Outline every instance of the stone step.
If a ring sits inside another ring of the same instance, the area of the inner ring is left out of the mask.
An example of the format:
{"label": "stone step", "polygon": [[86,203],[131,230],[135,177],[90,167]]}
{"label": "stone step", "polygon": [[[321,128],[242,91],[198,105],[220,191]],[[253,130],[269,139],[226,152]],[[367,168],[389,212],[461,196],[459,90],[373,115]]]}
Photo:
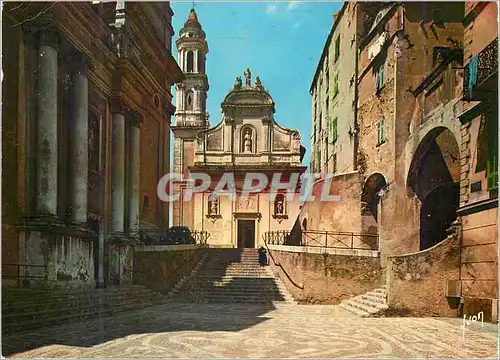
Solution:
{"label": "stone step", "polygon": [[265,283],[271,279],[267,276],[261,275],[243,275],[245,274],[236,275],[232,274],[228,276],[224,275],[210,274],[205,274],[209,276],[200,276],[192,277],[193,281],[203,282],[203,280],[209,282],[213,282],[219,280],[230,279],[225,282],[242,283],[251,283],[253,280],[253,283],[259,283],[257,280],[264,280],[261,283]]}
{"label": "stone step", "polygon": [[115,292],[125,292],[133,294],[139,291],[150,291],[143,286],[135,285],[126,285],[128,286],[102,289],[82,289],[60,290],[47,290],[25,289],[10,289],[2,291],[2,303],[13,301],[20,301],[24,299],[36,297],[39,298],[52,297],[50,298],[69,296],[79,297],[85,294],[92,294],[97,292],[95,291],[105,291],[110,293]]}
{"label": "stone step", "polygon": [[362,298],[356,298],[355,300],[356,302],[375,309],[381,309],[385,308],[386,304],[384,303],[376,302]]}
{"label": "stone step", "polygon": [[385,297],[377,296],[372,295],[368,293],[368,294],[361,295],[361,298],[364,300],[376,303],[385,304],[387,302]]}
{"label": "stone step", "polygon": [[[209,298],[197,298],[183,299],[180,301],[184,302],[207,303],[240,303],[263,304],[269,304],[277,302],[282,303],[286,303],[286,299],[273,299],[251,298],[238,298],[216,297],[211,297]],[[173,299],[174,301],[181,299]]]}
{"label": "stone step", "polygon": [[184,287],[173,291],[176,293],[209,292],[231,292],[245,294],[253,294],[272,293],[276,293],[283,294],[287,293],[286,289],[280,288],[269,288],[265,289],[259,288],[240,288],[234,287],[228,288],[212,287],[214,288],[208,287],[204,288],[190,287]]}
{"label": "stone step", "polygon": [[367,305],[356,300],[352,299],[352,300],[345,302],[347,306],[352,307],[360,309],[370,314],[373,314],[378,312],[387,308],[387,305],[376,306],[376,307],[371,305]]}
{"label": "stone step", "polygon": [[345,303],[341,303],[339,306],[339,307],[352,313],[360,317],[369,317],[370,315],[371,314],[367,312],[359,309],[358,308],[354,308],[349,306]]}
{"label": "stone step", "polygon": [[229,303],[233,302],[256,303],[269,303],[277,300],[286,303],[294,302],[285,286],[279,283],[267,267],[260,266],[258,259],[258,249],[251,249],[243,251],[237,249],[225,249],[210,253],[209,258],[197,273],[185,278],[180,285],[175,287],[169,297],[174,301],[213,302]]}
{"label": "stone step", "polygon": [[[2,314],[3,321],[20,321],[29,319],[40,318],[51,316],[68,314],[74,312],[85,312],[100,306],[99,304],[93,303],[82,303],[76,306],[57,307],[48,309],[44,308],[36,310],[23,312]],[[101,303],[101,308],[118,307],[126,306],[131,303],[146,303],[158,300],[159,301],[164,300],[163,296],[159,296],[157,295],[148,299],[144,298],[125,298],[111,299]]]}
{"label": "stone step", "polygon": [[193,294],[197,294],[205,296],[217,295],[218,296],[241,296],[245,297],[274,296],[283,296],[284,294],[279,291],[250,291],[244,292],[236,290],[209,290],[205,291],[192,291],[180,292],[177,294],[187,294],[185,295]]}
{"label": "stone step", "polygon": [[118,304],[122,302],[135,301],[148,301],[151,299],[157,299],[162,297],[161,294],[150,292],[146,292],[139,295],[130,296],[129,294],[113,294],[115,295],[103,294],[99,299],[99,296],[87,296],[77,299],[73,299],[63,302],[65,301],[26,302],[22,304],[17,304],[14,306],[2,307],[2,314],[4,314],[24,316],[31,313],[36,313],[40,311],[55,311],[63,309],[76,309],[87,306],[95,306],[99,304],[113,303]]}
{"label": "stone step", "polygon": [[239,296],[241,297],[233,296],[190,296],[188,297],[184,297],[181,299],[187,299],[199,301],[221,301],[230,302],[234,301],[241,302],[263,302],[280,301],[284,301],[288,300],[283,296],[265,297],[249,297]]}
{"label": "stone step", "polygon": [[340,305],[340,307],[358,316],[364,317],[368,317],[373,316],[388,308],[387,303],[387,291],[385,286],[375,289],[371,291],[344,301]]}
{"label": "stone step", "polygon": [[157,300],[146,303],[129,302],[129,304],[118,307],[109,307],[105,309],[97,309],[95,306],[87,312],[82,312],[74,311],[69,314],[21,321],[16,321],[11,323],[2,321],[2,332],[5,334],[11,334],[21,332],[27,330],[31,330],[47,326],[76,321],[84,319],[108,316],[113,314],[127,311],[136,310],[152,306],[166,303],[166,300]]}
{"label": "stone step", "polygon": [[141,288],[134,291],[110,291],[106,289],[96,289],[92,292],[57,294],[48,293],[43,296],[37,295],[29,296],[26,294],[23,298],[11,299],[2,299],[2,307],[8,309],[13,309],[21,307],[27,307],[33,304],[45,304],[49,306],[54,303],[58,304],[62,304],[81,301],[83,299],[96,300],[100,298],[110,298],[115,296],[128,297],[134,297],[147,296],[155,293],[145,288]]}
{"label": "stone step", "polygon": [[262,290],[271,289],[286,289],[285,287],[275,283],[270,282],[268,283],[259,283],[251,282],[245,283],[237,282],[239,283],[229,282],[209,282],[203,283],[197,282],[193,282],[185,281],[182,285],[186,287],[201,289],[221,288],[242,289],[242,290],[247,289],[264,289]]}
{"label": "stone step", "polygon": [[387,296],[387,294],[386,289],[380,288],[379,288],[369,293],[376,293],[381,294],[385,296]]}
{"label": "stone step", "polygon": [[240,271],[241,270],[260,270],[260,266],[259,265],[255,266],[251,265],[252,266],[233,266],[231,265],[227,266],[223,265],[225,266],[206,266],[199,270],[206,271],[219,271],[236,270]]}
{"label": "stone step", "polygon": [[186,282],[186,285],[191,285],[195,286],[199,288],[210,288],[214,287],[219,288],[258,289],[283,289],[287,288],[281,285],[271,282],[261,282],[263,283],[256,282],[239,282],[241,281],[236,282],[232,281],[215,281],[213,282],[202,283],[196,282],[191,282],[193,283]]}
{"label": "stone step", "polygon": [[259,276],[243,275],[229,275],[207,274],[202,274],[201,272],[189,277],[192,279],[205,279],[208,281],[213,281],[217,279],[226,279],[229,281],[234,281],[240,278],[245,278],[245,281],[251,282],[254,278],[256,282],[261,281],[268,279],[272,279],[274,278],[266,274],[264,275]]}
{"label": "stone step", "polygon": [[243,264],[239,263],[237,264],[219,265],[215,265],[205,266],[204,269],[206,270],[211,269],[215,269],[219,270],[220,269],[224,270],[229,269],[238,269],[238,270],[242,269],[246,270],[247,269],[253,269],[251,270],[257,269],[261,269],[262,267],[258,264]]}

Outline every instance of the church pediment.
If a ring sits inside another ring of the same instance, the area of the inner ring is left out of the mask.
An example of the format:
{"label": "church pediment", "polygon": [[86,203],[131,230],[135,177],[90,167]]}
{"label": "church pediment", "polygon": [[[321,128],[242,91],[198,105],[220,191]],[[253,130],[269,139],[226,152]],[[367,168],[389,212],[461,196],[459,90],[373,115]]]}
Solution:
{"label": "church pediment", "polygon": [[266,164],[296,166],[301,166],[300,133],[295,130],[280,126],[274,119],[274,102],[272,98],[262,85],[259,78],[252,85],[250,72],[247,68],[245,72],[245,85],[240,77],[237,77],[234,86],[222,103],[222,121],[214,127],[198,133],[195,165],[210,165],[259,166]]}
{"label": "church pediment", "polygon": [[256,77],[254,85],[252,84],[251,77],[251,73],[248,68],[244,73],[245,81],[244,85],[241,77],[237,77],[233,88],[226,96],[221,105],[223,111],[226,109],[237,107],[243,108],[248,107],[254,108],[259,107],[271,108],[274,113],[274,102],[268,91],[264,87],[258,76]]}
{"label": "church pediment", "polygon": [[274,102],[270,95],[263,91],[259,91],[254,89],[241,89],[239,90],[234,90],[229,93],[224,100],[222,104],[223,109],[226,107],[247,105],[270,106],[274,107]]}

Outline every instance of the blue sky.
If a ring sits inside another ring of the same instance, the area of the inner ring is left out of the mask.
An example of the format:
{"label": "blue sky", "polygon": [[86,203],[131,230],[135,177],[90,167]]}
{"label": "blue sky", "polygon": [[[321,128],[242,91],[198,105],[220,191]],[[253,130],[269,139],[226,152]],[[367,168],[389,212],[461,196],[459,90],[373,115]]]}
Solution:
{"label": "blue sky", "polygon": [[[242,76],[247,67],[252,71],[252,79],[259,76],[264,86],[268,89],[276,104],[275,120],[281,125],[299,130],[302,137],[301,142],[308,149],[303,163],[309,165],[310,144],[311,102],[309,91],[313,76],[325,42],[332,25],[333,13],[340,9],[342,2],[195,2],[195,9],[199,20],[207,36],[209,51],[207,55],[207,74],[210,85],[207,101],[207,109],[210,114],[210,122],[212,127],[221,120],[220,104],[234,82],[236,76]],[[192,2],[179,2],[171,1],[171,6],[174,12],[173,23],[175,33],[173,41],[176,40],[192,6]]]}

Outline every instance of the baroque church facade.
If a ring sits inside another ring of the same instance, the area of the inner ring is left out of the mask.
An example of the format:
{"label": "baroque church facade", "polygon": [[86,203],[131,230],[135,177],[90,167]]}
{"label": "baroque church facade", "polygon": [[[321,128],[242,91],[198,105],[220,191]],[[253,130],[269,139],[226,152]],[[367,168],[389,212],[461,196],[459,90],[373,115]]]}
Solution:
{"label": "baroque church facade", "polygon": [[[300,144],[300,135],[298,131],[280,126],[274,119],[275,104],[271,96],[257,76],[253,84],[250,69],[244,72],[245,82],[238,76],[233,88],[226,96],[222,103],[222,120],[216,125],[210,128],[206,108],[206,93],[208,89],[208,81],[205,72],[205,56],[208,50],[204,32],[198,21],[195,11],[192,10],[176,43],[179,55],[179,63],[186,76],[185,81],[177,86],[177,109],[172,130],[174,134],[174,172],[183,174],[183,180],[174,182],[174,191],[181,196],[173,205],[173,225],[187,226],[192,230],[203,230],[209,233],[208,243],[212,246],[223,247],[254,248],[263,245],[262,235],[267,231],[290,230],[293,226],[300,210],[299,197],[300,185],[298,180],[293,199],[286,195],[286,185],[274,196],[269,196],[269,187],[275,175],[282,174],[278,181],[285,184],[302,174],[307,168],[301,163],[306,149]],[[190,201],[184,201],[186,192],[190,185],[189,173],[207,173],[211,179],[210,187],[204,192],[194,193]],[[241,196],[246,173],[256,173],[265,175],[268,185],[266,190]],[[235,199],[225,194],[214,195],[214,191],[223,175],[229,173],[230,178],[234,177]]]}

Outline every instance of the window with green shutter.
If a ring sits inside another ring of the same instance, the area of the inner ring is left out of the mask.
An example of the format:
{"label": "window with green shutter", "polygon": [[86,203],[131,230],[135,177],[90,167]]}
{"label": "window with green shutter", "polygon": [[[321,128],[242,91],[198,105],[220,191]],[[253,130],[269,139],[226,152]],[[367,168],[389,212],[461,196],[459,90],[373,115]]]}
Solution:
{"label": "window with green shutter", "polygon": [[330,138],[332,139],[332,143],[335,143],[338,137],[337,126],[338,120],[336,116],[330,123],[329,139]]}
{"label": "window with green shutter", "polygon": [[334,99],[337,95],[339,91],[339,78],[338,73],[336,73],[334,79],[333,89],[332,98]]}
{"label": "window with green shutter", "polygon": [[488,114],[486,119],[487,123],[488,137],[488,150],[487,173],[487,178],[488,190],[490,190],[498,188],[498,130],[497,117],[492,114]]}
{"label": "window with green shutter", "polygon": [[385,84],[384,75],[385,61],[383,61],[376,69],[376,83],[377,93],[379,93],[383,88]]}
{"label": "window with green shutter", "polygon": [[316,164],[317,171],[321,171],[321,150],[319,150],[321,149],[317,150],[317,166]]}
{"label": "window with green shutter", "polygon": [[383,119],[377,123],[377,145],[380,145],[385,142],[385,136],[384,132],[385,124],[385,120]]}
{"label": "window with green shutter", "polygon": [[338,36],[335,42],[335,62],[337,61],[340,55],[340,36]]}

